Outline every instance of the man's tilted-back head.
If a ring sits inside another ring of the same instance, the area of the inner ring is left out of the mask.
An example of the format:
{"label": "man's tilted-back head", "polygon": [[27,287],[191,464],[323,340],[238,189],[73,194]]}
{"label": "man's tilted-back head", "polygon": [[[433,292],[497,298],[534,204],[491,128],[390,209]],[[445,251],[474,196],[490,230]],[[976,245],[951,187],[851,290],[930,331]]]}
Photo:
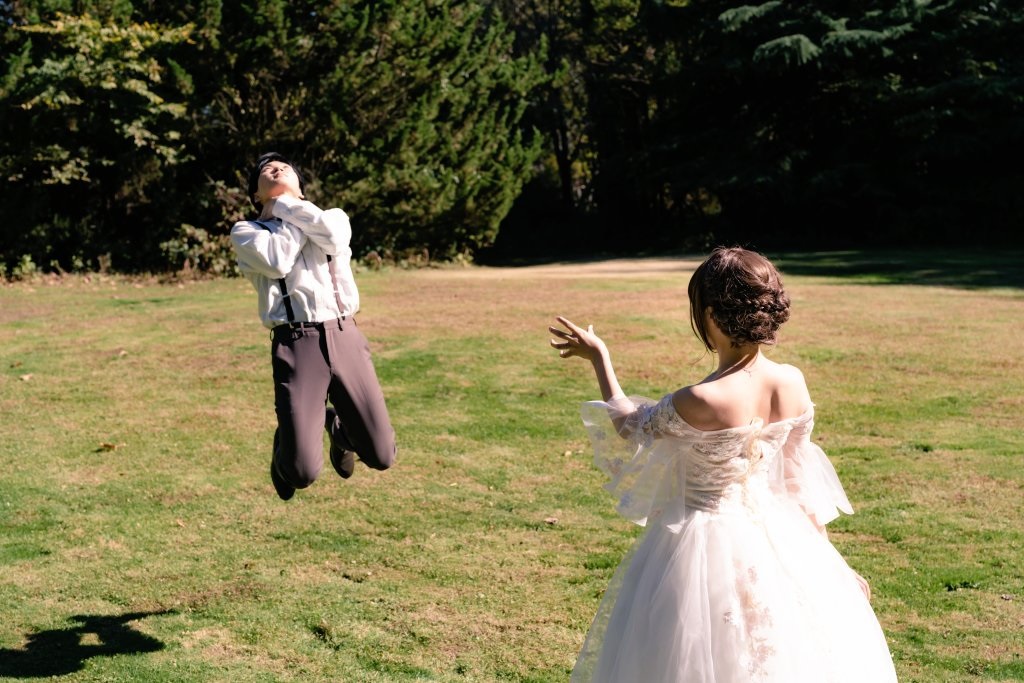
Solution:
{"label": "man's tilted-back head", "polygon": [[300,193],[304,193],[305,182],[302,174],[298,167],[282,154],[275,152],[267,152],[261,155],[250,171],[248,178],[247,192],[250,200],[257,211],[261,211],[263,207],[262,203],[256,197],[259,185],[260,174],[267,165],[273,162],[279,162],[287,165],[291,168],[298,180]]}

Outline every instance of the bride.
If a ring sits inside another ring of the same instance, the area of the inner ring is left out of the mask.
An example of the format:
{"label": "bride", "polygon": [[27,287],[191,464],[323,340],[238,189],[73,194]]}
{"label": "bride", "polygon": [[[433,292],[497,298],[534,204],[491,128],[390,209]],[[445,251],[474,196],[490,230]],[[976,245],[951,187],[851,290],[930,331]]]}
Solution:
{"label": "bride", "polygon": [[604,401],[584,403],[583,419],[595,448],[595,462],[611,478],[606,488],[617,497],[620,514],[647,528],[618,569],[599,608],[573,672],[572,683],[744,683],[758,681],[785,683],[884,683],[897,680],[889,650],[871,606],[869,584],[848,566],[826,537],[825,524],[852,510],[835,472],[822,450],[810,441],[815,410],[800,370],[763,356],[762,346],[774,344],[779,327],[788,320],[790,303],[774,264],[758,253],[739,248],[718,248],[695,271],[688,286],[691,326],[708,350],[718,355],[718,368],[702,381],[654,401],[625,395],[618,384],[606,345],[595,333],[559,316],[551,344],[563,358],[578,356],[592,362]]}

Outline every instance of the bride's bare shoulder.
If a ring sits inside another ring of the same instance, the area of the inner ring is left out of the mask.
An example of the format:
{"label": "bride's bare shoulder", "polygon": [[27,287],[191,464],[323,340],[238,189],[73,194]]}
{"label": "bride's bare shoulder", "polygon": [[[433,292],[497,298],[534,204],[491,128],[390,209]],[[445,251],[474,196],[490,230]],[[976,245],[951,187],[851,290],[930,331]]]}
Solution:
{"label": "bride's bare shoulder", "polygon": [[676,411],[685,422],[696,429],[708,431],[733,426],[729,423],[731,416],[732,400],[713,383],[703,383],[684,387],[675,392],[672,396],[672,401]]}
{"label": "bride's bare shoulder", "polygon": [[773,363],[773,412],[776,416],[787,417],[799,415],[806,411],[811,405],[810,395],[803,372],[796,366],[785,364]]}

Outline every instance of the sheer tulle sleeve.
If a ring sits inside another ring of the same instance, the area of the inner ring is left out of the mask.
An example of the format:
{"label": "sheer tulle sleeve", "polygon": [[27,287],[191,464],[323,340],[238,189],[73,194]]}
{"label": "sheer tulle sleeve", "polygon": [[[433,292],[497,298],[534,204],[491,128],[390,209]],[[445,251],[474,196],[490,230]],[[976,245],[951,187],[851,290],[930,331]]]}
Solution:
{"label": "sheer tulle sleeve", "polygon": [[810,434],[813,427],[813,417],[794,426],[783,448],[781,487],[788,496],[796,501],[820,528],[839,516],[840,511],[847,514],[853,514],[853,510],[834,468],[822,449],[810,440]]}
{"label": "sheer tulle sleeve", "polygon": [[[626,518],[641,526],[646,525],[648,518],[664,514],[674,501],[682,500],[682,464],[677,456],[678,445],[674,448],[662,438],[669,427],[671,417],[666,408],[674,409],[670,395],[658,403],[643,397],[616,398],[608,402],[594,401],[583,404],[581,412],[583,421],[593,446],[595,465],[611,478],[604,488],[618,498],[616,510]],[[667,527],[673,528],[678,520],[664,519]]]}

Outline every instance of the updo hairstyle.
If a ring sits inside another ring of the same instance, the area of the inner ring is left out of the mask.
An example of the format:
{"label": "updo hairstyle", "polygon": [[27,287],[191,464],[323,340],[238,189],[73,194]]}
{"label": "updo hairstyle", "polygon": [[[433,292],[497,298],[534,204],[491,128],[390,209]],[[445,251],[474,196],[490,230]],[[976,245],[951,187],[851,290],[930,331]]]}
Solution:
{"label": "updo hairstyle", "polygon": [[770,345],[775,344],[778,328],[789,319],[790,300],[784,289],[779,272],[769,260],[759,253],[737,247],[718,247],[696,270],[691,277],[688,287],[691,327],[709,351],[714,351],[705,322],[705,311],[710,308],[712,318],[721,331],[728,336],[734,347],[752,343]]}

